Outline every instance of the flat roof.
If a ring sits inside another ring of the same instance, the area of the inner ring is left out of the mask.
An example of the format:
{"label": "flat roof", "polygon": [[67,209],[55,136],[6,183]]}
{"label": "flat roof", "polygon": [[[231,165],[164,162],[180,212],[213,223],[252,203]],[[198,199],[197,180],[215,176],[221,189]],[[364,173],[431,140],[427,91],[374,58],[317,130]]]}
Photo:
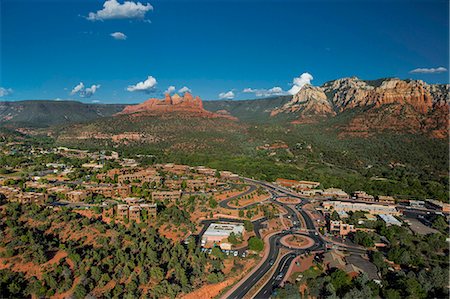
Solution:
{"label": "flat roof", "polygon": [[400,221],[393,216],[392,215],[380,214],[379,213],[379,217],[388,224],[393,225],[401,226],[403,224]]}
{"label": "flat roof", "polygon": [[219,223],[211,223],[207,230],[205,231],[204,236],[228,236],[233,232],[236,234],[240,233],[242,234],[244,230],[244,228],[243,224],[220,223]]}

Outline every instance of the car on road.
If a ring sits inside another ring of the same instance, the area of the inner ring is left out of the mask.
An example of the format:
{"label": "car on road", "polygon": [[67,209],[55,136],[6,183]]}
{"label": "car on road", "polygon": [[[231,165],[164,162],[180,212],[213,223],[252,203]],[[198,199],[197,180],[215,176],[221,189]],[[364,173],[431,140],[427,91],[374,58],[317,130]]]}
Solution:
{"label": "car on road", "polygon": [[243,252],[241,255],[242,258],[245,258],[246,256],[246,252]]}
{"label": "car on road", "polygon": [[234,251],[233,255],[236,257],[238,256],[239,252],[238,251]]}
{"label": "car on road", "polygon": [[269,261],[269,265],[271,265],[271,267],[274,263],[274,259],[272,259]]}

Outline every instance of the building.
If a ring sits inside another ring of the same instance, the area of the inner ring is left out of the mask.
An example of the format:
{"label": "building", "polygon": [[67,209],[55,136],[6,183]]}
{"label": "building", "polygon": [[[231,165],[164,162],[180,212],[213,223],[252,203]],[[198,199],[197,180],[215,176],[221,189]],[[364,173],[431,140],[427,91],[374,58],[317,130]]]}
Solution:
{"label": "building", "polygon": [[228,238],[232,232],[237,235],[240,234],[242,235],[244,232],[244,227],[242,224],[220,223],[211,223],[205,232],[202,237],[202,244],[211,243],[220,243]]}
{"label": "building", "polygon": [[33,204],[31,203],[39,204],[43,204],[47,201],[48,197],[48,195],[44,193],[34,192],[21,192],[10,198],[8,198],[8,200],[16,202],[23,204]]}
{"label": "building", "polygon": [[[116,206],[116,212],[118,219],[122,220],[125,219],[129,219],[130,221],[134,221],[139,224],[145,217],[148,222],[157,215],[157,204],[120,204]],[[144,217],[145,213],[147,215]]]}
{"label": "building", "polygon": [[117,217],[118,215],[119,219],[123,219],[128,218],[129,214],[128,213],[129,209],[129,205],[125,204],[121,204],[117,205]]}
{"label": "building", "polygon": [[155,203],[153,204],[140,204],[141,209],[146,211],[148,216],[151,217],[156,217],[157,215],[157,204]]}
{"label": "building", "polygon": [[395,199],[391,196],[385,196],[379,195],[378,197],[377,195],[376,201],[383,204],[395,204]]}
{"label": "building", "polygon": [[134,221],[138,223],[139,223],[141,218],[141,207],[138,205],[132,205],[134,206],[129,206],[128,215],[130,221]]}
{"label": "building", "polygon": [[424,208],[425,206],[425,201],[419,200],[409,200],[409,206],[411,206],[413,208]]}
{"label": "building", "polygon": [[375,200],[374,196],[368,194],[364,191],[356,191],[353,193],[353,197],[357,200],[359,201],[374,202]]}
{"label": "building", "polygon": [[439,201],[438,200],[426,199],[425,204],[426,207],[432,209],[437,210],[444,213],[449,213],[450,211],[450,204]]}
{"label": "building", "polygon": [[349,197],[349,196],[346,192],[341,189],[337,188],[329,188],[324,190],[323,190],[320,195],[321,195],[324,197],[330,197],[340,199],[348,199]]}
{"label": "building", "polygon": [[385,222],[387,226],[393,225],[400,226],[403,224],[397,219],[394,216],[390,215],[382,214],[377,215]]}
{"label": "building", "polygon": [[155,201],[165,201],[163,200],[175,201],[181,198],[181,196],[182,192],[179,190],[177,191],[154,191],[152,194],[152,199]]}
{"label": "building", "polygon": [[338,234],[341,236],[345,236],[352,232],[355,232],[356,230],[354,226],[354,225],[344,223],[341,221],[335,221],[331,220],[329,226],[329,232],[334,234]]}
{"label": "building", "polygon": [[71,191],[66,194],[68,200],[72,202],[81,202],[88,198],[89,194],[90,196],[91,194],[89,191],[85,190],[73,190],[75,191]]}
{"label": "building", "polygon": [[375,215],[382,214],[399,215],[399,213],[394,205],[381,205],[377,204],[357,203],[353,202],[331,201],[326,201],[322,203],[323,207],[327,210],[343,211],[347,212],[352,211],[352,212],[357,211],[363,211]]}
{"label": "building", "polygon": [[202,174],[208,176],[215,176],[217,171],[216,169],[207,168],[203,166],[199,166],[194,169],[198,172],[196,173]]}
{"label": "building", "polygon": [[300,181],[287,179],[279,178],[277,179],[276,179],[275,183],[281,186],[300,190],[307,190],[316,188],[320,186],[320,182],[306,181]]}
{"label": "building", "polygon": [[154,182],[156,183],[160,183],[161,179],[156,169],[150,168],[135,172],[126,174],[122,174],[118,176],[118,183],[120,184],[124,184],[127,182],[133,182],[138,181],[142,183],[146,182],[150,183]]}
{"label": "building", "polygon": [[233,173],[229,171],[220,171],[220,178],[226,180],[239,180],[239,175]]}
{"label": "building", "polygon": [[103,167],[103,165],[102,164],[94,163],[86,163],[82,164],[82,167],[85,168],[100,169],[104,168]]}

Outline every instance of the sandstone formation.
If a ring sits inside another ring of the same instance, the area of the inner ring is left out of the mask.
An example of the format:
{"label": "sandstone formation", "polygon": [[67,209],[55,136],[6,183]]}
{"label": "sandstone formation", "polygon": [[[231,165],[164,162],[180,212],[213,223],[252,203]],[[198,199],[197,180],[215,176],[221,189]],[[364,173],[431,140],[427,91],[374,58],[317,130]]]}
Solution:
{"label": "sandstone formation", "polygon": [[276,109],[271,112],[271,116],[275,115],[282,112],[297,113],[300,117],[319,116],[332,116],[337,115],[333,108],[332,104],[328,101],[327,97],[322,88],[318,87],[314,87],[310,85],[306,85],[295,95],[294,95],[292,100],[284,105],[280,109]]}
{"label": "sandstone formation", "polygon": [[274,116],[281,113],[295,113],[297,119],[292,123],[301,123],[316,122],[326,117],[332,117],[350,111],[357,111],[350,120],[341,126],[343,135],[366,136],[386,130],[391,130],[412,133],[422,132],[429,133],[434,137],[443,138],[448,137],[449,97],[449,85],[430,85],[420,80],[402,80],[395,78],[370,81],[364,81],[354,77],[330,81],[319,87],[305,86],[297,94],[293,96],[292,100],[281,107],[273,110],[270,115]]}
{"label": "sandstone formation", "polygon": [[171,113],[181,113],[187,116],[204,117],[212,118],[219,117],[236,120],[236,118],[226,113],[213,113],[204,109],[202,101],[198,96],[194,98],[190,93],[186,92],[182,97],[177,94],[172,96],[169,94],[165,94],[165,98],[163,99],[152,98],[140,104],[127,106],[120,112],[115,115],[125,114],[142,115],[167,115]]}

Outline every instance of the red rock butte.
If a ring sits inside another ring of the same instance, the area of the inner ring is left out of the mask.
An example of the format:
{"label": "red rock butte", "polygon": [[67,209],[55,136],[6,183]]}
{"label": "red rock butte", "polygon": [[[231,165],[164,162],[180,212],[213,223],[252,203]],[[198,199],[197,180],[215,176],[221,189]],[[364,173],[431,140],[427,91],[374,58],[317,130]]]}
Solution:
{"label": "red rock butte", "polygon": [[199,117],[206,117],[210,118],[219,117],[237,120],[236,118],[226,113],[215,113],[208,111],[203,108],[203,104],[201,98],[197,96],[194,98],[190,93],[186,92],[182,97],[177,94],[174,95],[166,94],[164,99],[151,98],[144,102],[139,104],[126,106],[122,111],[116,114],[117,115],[129,114],[146,115],[160,115],[174,112],[178,112]]}

